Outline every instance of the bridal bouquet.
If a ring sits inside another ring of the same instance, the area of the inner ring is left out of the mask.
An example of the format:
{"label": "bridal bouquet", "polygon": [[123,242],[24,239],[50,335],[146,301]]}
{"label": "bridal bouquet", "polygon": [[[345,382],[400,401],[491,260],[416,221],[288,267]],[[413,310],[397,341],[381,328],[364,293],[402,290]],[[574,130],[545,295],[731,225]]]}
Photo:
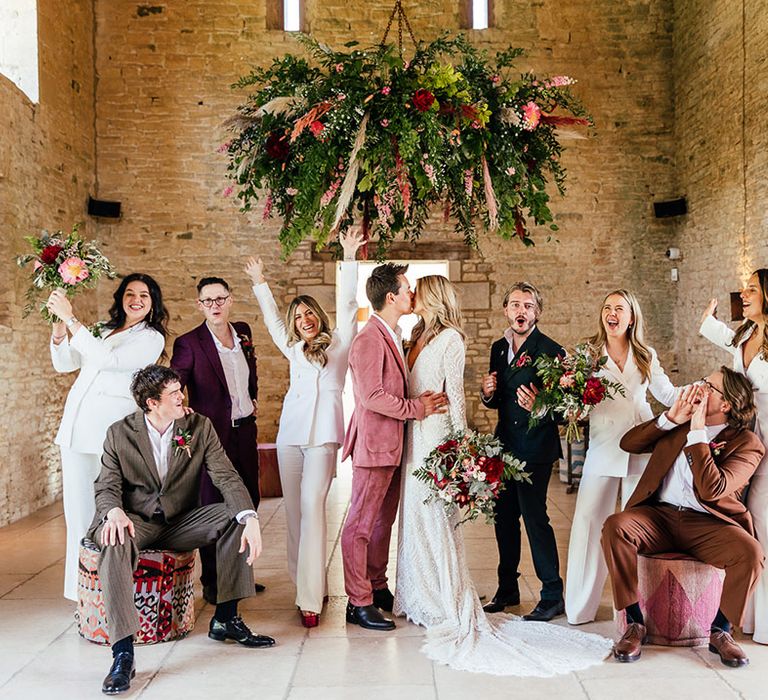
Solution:
{"label": "bridal bouquet", "polygon": [[555,418],[562,417],[567,421],[566,438],[569,442],[582,441],[581,424],[585,422],[594,406],[607,399],[612,399],[616,393],[624,395],[624,387],[620,384],[595,375],[607,361],[607,356],[596,357],[591,347],[587,344],[578,344],[570,355],[553,357],[541,355],[534,363],[538,376],[542,381],[543,387],[537,395],[533,404],[529,421],[529,427],[536,426],[546,415]]}
{"label": "bridal bouquet", "polygon": [[32,274],[31,285],[26,294],[27,302],[24,311],[25,318],[37,306],[43,318],[49,321],[53,320],[44,303],[39,304],[39,298],[42,292],[48,293],[58,288],[64,289],[68,297],[72,297],[81,290],[95,287],[102,274],[113,280],[118,274],[107,258],[100,250],[95,241],[87,241],[81,238],[78,232],[79,227],[76,223],[70,234],[64,234],[61,230],[51,234],[45,231],[38,237],[32,236],[24,238],[31,247],[32,252],[15,258],[19,267],[25,267],[32,262]]}
{"label": "bridal bouquet", "polygon": [[509,479],[530,482],[528,473],[524,471],[525,463],[504,452],[500,440],[492,435],[466,430],[450,434],[444,443],[437,446],[426,458],[423,466],[413,472],[416,477],[429,485],[431,492],[425,503],[440,498],[449,516],[459,509],[464,509],[463,519],[457,524],[477,519],[482,513],[490,524],[495,518],[493,504]]}

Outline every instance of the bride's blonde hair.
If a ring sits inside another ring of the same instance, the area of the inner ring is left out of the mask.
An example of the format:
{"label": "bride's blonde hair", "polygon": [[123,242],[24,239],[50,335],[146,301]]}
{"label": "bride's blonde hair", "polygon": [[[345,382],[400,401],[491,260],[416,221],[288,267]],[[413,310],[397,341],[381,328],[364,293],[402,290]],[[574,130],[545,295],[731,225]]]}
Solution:
{"label": "bride's blonde hair", "polygon": [[463,329],[463,320],[455,288],[447,278],[439,275],[430,275],[417,279],[415,294],[423,306],[430,311],[431,318],[428,326],[425,322],[424,318],[420,318],[413,330],[410,342],[415,343],[423,334],[425,346],[443,330],[449,328],[455,329],[465,341],[466,335]]}

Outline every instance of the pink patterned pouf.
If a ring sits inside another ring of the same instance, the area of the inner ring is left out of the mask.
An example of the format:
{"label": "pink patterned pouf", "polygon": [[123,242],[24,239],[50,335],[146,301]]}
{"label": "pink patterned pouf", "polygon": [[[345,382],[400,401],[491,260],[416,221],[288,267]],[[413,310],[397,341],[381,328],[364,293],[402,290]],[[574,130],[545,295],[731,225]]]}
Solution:
{"label": "pink patterned pouf", "polygon": [[[194,574],[195,552],[175,552],[160,550],[142,550],[139,555],[139,562],[134,574],[134,597],[140,620],[140,629],[134,641],[139,644],[150,644],[185,637],[194,627]],[[92,541],[85,539],[81,540],[78,583],[78,604],[77,617],[79,634],[89,641],[106,645],[110,643],[100,580],[97,568],[99,549]]]}
{"label": "pink patterned pouf", "polygon": [[[639,603],[643,613],[647,629],[648,643],[671,646],[696,646],[708,643],[710,626],[719,607],[725,572],[682,553],[663,553],[650,555],[638,555]],[[626,627],[625,613],[621,611],[616,613],[617,624],[619,635],[623,634]]]}

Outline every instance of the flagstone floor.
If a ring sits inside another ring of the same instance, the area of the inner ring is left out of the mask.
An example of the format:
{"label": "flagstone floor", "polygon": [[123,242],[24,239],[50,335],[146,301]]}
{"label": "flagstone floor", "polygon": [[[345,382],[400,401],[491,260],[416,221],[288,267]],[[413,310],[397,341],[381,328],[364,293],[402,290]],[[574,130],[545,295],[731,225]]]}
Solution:
{"label": "flagstone floor", "polygon": [[[294,604],[294,592],[284,565],[284,516],[281,499],[267,499],[260,508],[266,549],[256,566],[255,579],[267,585],[267,590],[242,604],[243,617],[253,630],[274,636],[279,642],[273,649],[253,650],[209,640],[206,633],[211,610],[198,595],[196,628],[188,637],[177,642],[137,648],[137,674],[128,697],[150,700],[180,699],[337,700],[464,700],[468,697],[484,698],[631,700],[635,698],[719,700],[729,698],[767,698],[768,647],[743,640],[752,664],[744,669],[727,669],[706,649],[646,647],[639,662],[629,665],[609,661],[585,671],[548,679],[501,677],[458,672],[433,664],[419,652],[423,630],[400,619],[395,633],[372,632],[345,625],[343,578],[338,537],[349,497],[350,471],[342,465],[329,499],[329,575],[331,599],[318,628],[306,631],[300,624]],[[100,686],[110,662],[108,650],[80,639],[73,616],[74,604],[62,598],[64,523],[60,504],[54,504],[0,531],[0,698],[77,700],[102,697]],[[490,596],[494,592],[496,555],[492,529],[480,523],[467,526],[468,557],[479,592]],[[564,572],[568,535],[576,494],[566,494],[565,485],[553,480],[550,492],[552,521],[556,529]],[[514,613],[526,613],[536,601],[536,583],[529,555],[524,554],[523,603]],[[606,589],[598,622],[580,628],[613,636],[610,600]]]}

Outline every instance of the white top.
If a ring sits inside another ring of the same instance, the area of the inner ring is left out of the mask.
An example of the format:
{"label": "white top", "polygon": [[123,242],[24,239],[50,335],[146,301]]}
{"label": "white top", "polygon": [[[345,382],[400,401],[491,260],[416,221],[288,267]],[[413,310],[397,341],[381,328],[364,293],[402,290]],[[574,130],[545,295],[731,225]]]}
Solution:
{"label": "white top", "polygon": [[[677,456],[672,468],[666,475],[658,492],[658,500],[672,505],[690,508],[704,513],[708,513],[707,509],[699,502],[695,495],[692,470],[688,463],[685,453],[682,449]],[[725,423],[720,425],[705,426],[705,430],[690,430],[687,437],[686,446],[702,443],[708,444],[726,427]],[[678,426],[662,413],[657,420],[657,426],[663,430],[672,430]]]}
{"label": "white top", "polygon": [[[674,401],[677,390],[666,375],[659,362],[656,352],[651,347],[651,366],[650,381],[643,378],[635,362],[633,353],[630,346],[623,372],[609,356],[607,362],[595,376],[619,383],[624,387],[625,395],[616,393],[612,399],[606,399],[592,409],[589,420],[589,444],[583,468],[583,474],[619,477],[640,475],[648,463],[649,455],[631,455],[620,448],[619,443],[622,436],[633,427],[653,418],[653,413],[647,399],[647,390],[663,405],[670,406]],[[604,346],[603,355],[608,354]]]}
{"label": "white top", "polygon": [[[509,345],[507,359],[507,364],[511,364],[515,356],[516,352],[514,348],[514,340],[515,334],[511,327],[508,327],[504,332],[504,338],[508,341]],[[535,325],[531,327],[531,333],[535,327]]]}
{"label": "white top", "polygon": [[386,329],[393,341],[407,367],[407,363],[405,363],[405,352],[403,347],[402,334],[402,330],[398,324],[394,330],[391,327],[378,313],[374,312],[372,316],[376,317]]}
{"label": "white top", "polygon": [[266,326],[276,346],[290,362],[290,385],[284,400],[279,429],[276,441],[278,445],[318,446],[327,443],[344,443],[344,420],[342,402],[342,393],[345,383],[350,345],[357,331],[357,263],[352,261],[341,262],[340,285],[336,300],[336,315],[337,327],[332,334],[333,339],[327,350],[327,362],[324,368],[309,361],[303,353],[304,340],[289,346],[286,328],[267,283],[255,285],[253,290],[262,312]]}
{"label": "white top", "polygon": [[[703,322],[699,331],[702,336],[731,353],[733,357],[733,369],[747,377],[752,383],[755,388],[754,398],[756,407],[756,423],[754,431],[760,438],[764,444],[768,444],[768,360],[764,358],[761,352],[756,355],[746,370],[744,366],[742,346],[751,335],[751,331],[742,339],[738,347],[729,345],[735,334],[727,325],[710,315]],[[754,474],[768,474],[768,451],[767,451]]]}
{"label": "white top", "polygon": [[174,422],[173,421],[162,434],[154,427],[145,414],[144,418],[147,427],[153,455],[155,463],[161,483],[165,481],[169,466],[169,455],[171,440],[173,433]]}
{"label": "white top", "polygon": [[228,323],[234,344],[232,350],[223,345],[210,328],[206,325],[212,337],[220,359],[231,401],[231,419],[235,420],[252,415],[255,410],[250,396],[248,384],[249,380],[249,370],[246,359],[241,347],[240,339],[233,325]]}
{"label": "white top", "polygon": [[71,339],[64,339],[59,345],[49,344],[53,366],[57,372],[80,371],[68,394],[59,430],[54,443],[81,453],[101,455],[108,426],[138,409],[130,391],[132,376],[137,370],[157,361],[164,348],[164,339],[160,333],[141,322],[126,330],[116,334],[106,328],[98,339],[82,325]]}

